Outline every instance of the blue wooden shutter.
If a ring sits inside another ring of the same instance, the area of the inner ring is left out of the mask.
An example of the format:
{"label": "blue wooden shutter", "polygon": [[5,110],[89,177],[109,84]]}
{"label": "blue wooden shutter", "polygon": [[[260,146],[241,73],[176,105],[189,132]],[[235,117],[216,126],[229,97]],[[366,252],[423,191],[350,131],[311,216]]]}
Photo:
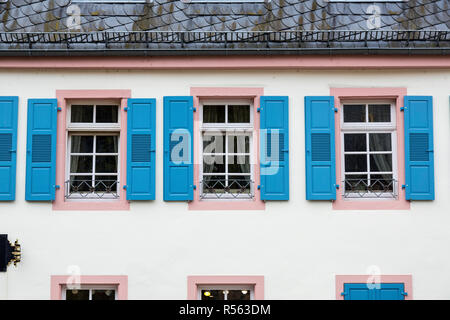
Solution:
{"label": "blue wooden shutter", "polygon": [[155,151],[156,99],[128,99],[127,114],[127,181],[126,185],[127,195],[127,200],[155,200]]}
{"label": "blue wooden shutter", "polygon": [[306,200],[336,200],[335,155],[334,97],[330,96],[307,96],[305,99],[305,124],[306,186]]}
{"label": "blue wooden shutter", "polygon": [[383,283],[373,284],[373,287],[369,287],[368,283],[344,283],[344,290],[341,294],[344,298],[344,300],[405,300],[405,296],[408,294],[404,291],[404,283]]}
{"label": "blue wooden shutter", "polygon": [[174,201],[193,200],[193,104],[193,97],[189,96],[181,96],[177,97],[164,97],[164,201]]}
{"label": "blue wooden shutter", "polygon": [[17,127],[18,105],[18,97],[0,97],[0,182],[0,201],[10,201],[15,200],[16,170],[16,159],[17,137]]}
{"label": "blue wooden shutter", "polygon": [[289,200],[289,110],[288,97],[284,96],[262,96],[260,99],[260,160],[261,200]]}
{"label": "blue wooden shutter", "polygon": [[379,289],[375,289],[375,300],[405,300],[405,296],[407,296],[407,294],[404,290],[404,284],[402,283],[381,283]]}
{"label": "blue wooden shutter", "polygon": [[57,110],[57,99],[28,99],[27,134],[27,152],[26,175],[26,200],[31,201],[47,201],[55,199],[56,151]]}
{"label": "blue wooden shutter", "polygon": [[434,185],[434,163],[433,140],[433,108],[431,96],[404,96],[405,142],[405,176],[406,200],[434,200],[435,196]]}
{"label": "blue wooden shutter", "polygon": [[366,283],[345,283],[344,286],[344,291],[340,295],[344,296],[344,300],[373,300],[373,294],[372,290],[369,289]]}

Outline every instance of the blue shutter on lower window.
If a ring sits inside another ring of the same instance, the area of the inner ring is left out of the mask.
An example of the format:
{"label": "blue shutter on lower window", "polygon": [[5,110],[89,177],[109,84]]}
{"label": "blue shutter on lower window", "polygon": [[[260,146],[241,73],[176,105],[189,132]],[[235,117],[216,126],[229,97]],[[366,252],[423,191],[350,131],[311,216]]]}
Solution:
{"label": "blue shutter on lower window", "polygon": [[334,97],[330,96],[307,96],[305,99],[305,133],[306,177],[306,200],[335,200],[336,198],[335,147],[335,132],[334,117],[335,113],[334,104]]}
{"label": "blue shutter on lower window", "polygon": [[407,200],[435,200],[434,179],[434,161],[433,138],[433,105],[431,96],[405,96],[404,101],[405,143],[405,188]]}
{"label": "blue shutter on lower window", "polygon": [[16,160],[17,138],[17,128],[18,106],[18,97],[0,97],[0,182],[0,201],[11,201],[15,200],[16,172]]}
{"label": "blue shutter on lower window", "polygon": [[127,177],[126,188],[127,200],[155,200],[155,137],[156,115],[156,99],[128,99],[127,110]]}
{"label": "blue shutter on lower window", "polygon": [[26,173],[26,200],[31,201],[49,201],[55,199],[55,194],[56,158],[56,143],[57,121],[57,99],[28,99],[27,130],[27,150]]}
{"label": "blue shutter on lower window", "polygon": [[289,108],[288,97],[284,96],[261,96],[260,101],[260,177],[261,200],[289,200]]}
{"label": "blue shutter on lower window", "polygon": [[193,188],[194,190],[193,179],[193,96],[178,96],[176,97],[164,97],[164,195],[164,201],[182,201],[193,200]]}
{"label": "blue shutter on lower window", "polygon": [[403,283],[379,283],[375,284],[359,283],[344,283],[344,290],[341,294],[344,298],[344,300],[405,300],[405,298],[408,294],[404,291],[405,287]]}

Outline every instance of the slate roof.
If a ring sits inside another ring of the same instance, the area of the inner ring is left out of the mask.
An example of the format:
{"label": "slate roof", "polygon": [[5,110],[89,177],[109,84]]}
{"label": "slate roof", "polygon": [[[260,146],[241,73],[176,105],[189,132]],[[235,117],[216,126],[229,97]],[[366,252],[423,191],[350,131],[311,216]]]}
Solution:
{"label": "slate roof", "polygon": [[222,0],[203,2],[171,0],[126,1],[111,3],[91,1],[49,0],[45,1],[25,0],[0,0],[0,54],[38,53],[42,54],[74,52],[79,54],[115,52],[119,54],[126,52],[148,54],[203,53],[258,52],[295,53],[323,51],[386,50],[395,49],[430,53],[447,54],[450,47],[450,15],[449,0],[413,0],[389,2],[354,2],[350,1],[336,2],[325,0],[244,0],[245,2]]}

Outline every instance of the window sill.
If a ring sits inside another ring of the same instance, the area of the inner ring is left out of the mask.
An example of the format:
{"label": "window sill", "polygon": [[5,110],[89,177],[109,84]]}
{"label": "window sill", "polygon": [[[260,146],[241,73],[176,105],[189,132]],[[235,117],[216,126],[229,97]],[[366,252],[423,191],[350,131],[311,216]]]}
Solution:
{"label": "window sill", "polygon": [[128,211],[130,206],[128,201],[121,199],[122,200],[115,199],[117,200],[92,200],[84,201],[86,200],[72,201],[65,201],[61,202],[53,201],[53,210],[58,211],[65,211],[63,210],[72,211]]}
{"label": "window sill", "polygon": [[265,205],[264,201],[260,200],[252,199],[240,199],[242,200],[229,199],[225,200],[221,199],[206,199],[202,200],[197,200],[189,202],[189,210],[198,210],[200,211],[205,210],[214,211],[218,211],[231,210],[229,211],[238,210],[265,210]]}
{"label": "window sill", "polygon": [[332,203],[333,210],[377,210],[375,211],[384,210],[410,210],[410,202],[406,200],[402,199],[354,199],[350,200],[338,199]]}

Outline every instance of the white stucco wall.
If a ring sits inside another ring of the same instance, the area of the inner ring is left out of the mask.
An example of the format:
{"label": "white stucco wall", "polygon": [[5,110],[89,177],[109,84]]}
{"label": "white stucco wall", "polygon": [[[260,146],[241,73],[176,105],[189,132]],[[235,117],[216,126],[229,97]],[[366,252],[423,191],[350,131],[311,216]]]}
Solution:
{"label": "white stucco wall", "polygon": [[[129,299],[185,299],[187,295],[187,275],[265,275],[265,299],[335,299],[335,274],[365,274],[369,266],[378,266],[383,274],[412,274],[414,299],[450,299],[450,240],[449,163],[450,155],[449,70],[411,71],[392,70],[366,71],[179,71],[106,72],[94,71],[24,71],[0,71],[0,95],[19,95],[19,113],[16,202],[0,202],[0,233],[7,233],[11,242],[18,238],[22,246],[22,261],[17,268],[9,267],[7,274],[0,274],[0,298],[19,299],[48,299],[50,295],[50,275],[65,275],[69,266],[77,264],[84,275],[129,275]],[[305,197],[304,114],[304,95],[329,95],[330,87],[407,87],[409,95],[432,95],[434,100],[434,128],[436,201],[413,202],[409,211],[373,211],[361,212],[332,211],[331,202],[306,202]],[[51,203],[25,202],[26,134],[27,98],[55,98],[55,89],[131,89],[133,97],[157,98],[156,200],[152,202],[132,202],[130,212],[52,211]],[[163,125],[162,96],[188,95],[191,86],[247,86],[264,87],[265,95],[288,95],[290,100],[290,200],[286,202],[266,202],[266,211],[206,212],[190,212],[186,203],[165,203],[162,199],[163,175]]]}

